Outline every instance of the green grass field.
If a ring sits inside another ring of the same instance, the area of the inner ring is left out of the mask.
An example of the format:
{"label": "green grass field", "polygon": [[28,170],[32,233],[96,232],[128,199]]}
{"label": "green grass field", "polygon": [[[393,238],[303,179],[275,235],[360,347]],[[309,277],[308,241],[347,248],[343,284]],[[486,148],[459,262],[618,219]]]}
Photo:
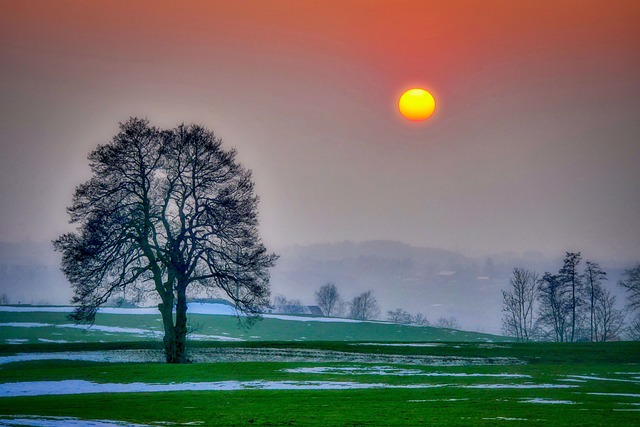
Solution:
{"label": "green grass field", "polygon": [[[191,345],[192,355],[205,357],[208,362],[177,366],[151,362],[137,363],[124,361],[128,354],[159,354],[158,338],[134,336],[135,340],[98,342],[103,339],[77,329],[55,327],[67,321],[56,312],[22,318],[15,313],[1,320],[0,339],[28,339],[21,344],[0,345],[0,425],[86,425],[87,420],[108,420],[120,422],[93,425],[122,425],[303,426],[413,426],[420,425],[465,426],[523,425],[532,426],[631,426],[640,424],[640,343],[632,342],[574,344],[485,342],[476,336],[470,341],[432,340],[416,346],[419,335],[436,332],[413,327],[373,323],[346,323],[340,325],[361,339],[313,341],[276,340],[291,326],[291,334],[298,334],[305,323],[266,319],[248,331],[240,329],[238,333],[271,338],[241,342],[194,341]],[[198,333],[232,336],[229,327],[216,325],[218,319],[205,318]],[[141,328],[143,321],[116,316],[99,322],[114,321],[113,327]],[[316,322],[313,326],[321,336],[334,337],[336,324]],[[75,355],[114,355],[113,362],[72,360]],[[58,343],[38,341],[45,333],[61,333]],[[26,321],[51,325],[26,327],[5,325]],[[27,355],[43,358],[26,362]],[[50,359],[57,355],[67,355],[60,360]],[[394,346],[388,336],[395,334]]]}

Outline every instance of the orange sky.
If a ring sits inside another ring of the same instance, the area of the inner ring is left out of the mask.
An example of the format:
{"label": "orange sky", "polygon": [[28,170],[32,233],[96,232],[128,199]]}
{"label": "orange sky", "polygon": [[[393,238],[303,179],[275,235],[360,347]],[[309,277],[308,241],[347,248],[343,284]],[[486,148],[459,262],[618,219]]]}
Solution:
{"label": "orange sky", "polygon": [[[231,146],[237,146],[242,161],[254,171],[262,203],[260,208],[265,240],[276,246],[324,241],[390,238],[421,246],[434,246],[478,253],[531,249],[555,253],[571,249],[611,258],[640,258],[640,202],[637,194],[640,124],[640,1],[297,1],[14,1],[0,0],[0,61],[2,65],[0,119],[2,191],[0,240],[51,239],[67,228],[65,212],[74,186],[87,177],[86,154],[98,143],[105,142],[130,115],[146,116],[157,125],[170,126],[182,121],[198,121],[214,129]],[[429,88],[437,98],[438,111],[427,123],[410,123],[400,118],[395,106],[400,92],[416,84]]]}

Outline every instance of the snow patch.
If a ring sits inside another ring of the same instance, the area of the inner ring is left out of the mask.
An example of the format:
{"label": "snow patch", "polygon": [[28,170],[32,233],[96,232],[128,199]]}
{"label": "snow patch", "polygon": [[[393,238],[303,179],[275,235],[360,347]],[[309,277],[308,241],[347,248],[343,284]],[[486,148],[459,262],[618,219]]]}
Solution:
{"label": "snow patch", "polygon": [[0,384],[0,397],[89,394],[102,393],[137,393],[183,391],[227,391],[250,390],[337,390],[387,388],[430,388],[441,387],[445,385],[420,384],[406,385],[394,385],[375,383],[340,382],[322,381],[248,381],[192,382],[163,384],[138,382],[132,383],[98,383],[82,380],[63,380],[61,381],[42,381],[7,383]]}
{"label": "snow patch", "polygon": [[574,388],[579,387],[575,385],[557,384],[544,384],[546,383],[539,384],[527,383],[525,384],[480,384],[459,386],[463,388],[482,389],[559,389]]}
{"label": "snow patch", "polygon": [[376,346],[397,347],[444,347],[448,344],[440,343],[352,343],[348,345],[357,346]]}
{"label": "snow patch", "polygon": [[638,381],[634,380],[626,379],[622,379],[606,378],[593,376],[577,375],[566,375],[566,377],[571,378],[583,380],[607,381],[623,382],[638,383]]}
{"label": "snow patch", "polygon": [[136,362],[140,363],[145,362],[163,362],[164,360],[161,352],[157,352],[130,350],[114,350],[103,352],[98,351],[64,352],[36,353],[21,353],[11,356],[0,356],[0,365],[16,362],[52,360],[68,360],[98,362]]}
{"label": "snow patch", "polygon": [[484,377],[507,378],[531,378],[531,375],[519,374],[508,374],[504,373],[498,374],[466,373],[456,373],[434,372],[429,373],[416,369],[406,369],[396,368],[389,366],[374,366],[370,367],[305,367],[299,368],[283,369],[282,372],[293,373],[320,374],[355,375],[378,375],[401,376],[418,376],[441,377]]}
{"label": "snow patch", "polygon": [[138,335],[163,336],[163,332],[149,329],[132,328],[111,326],[99,325],[94,324],[88,327],[84,325],[76,324],[62,324],[56,326],[60,328],[65,328],[82,329],[86,331],[92,331],[92,330],[104,332],[119,333],[126,333]]}
{"label": "snow patch", "polygon": [[188,334],[187,339],[197,341],[216,341],[239,342],[246,341],[239,338],[230,337],[222,335],[216,335],[194,334]]}
{"label": "snow patch", "polygon": [[54,326],[54,325],[46,323],[26,322],[9,322],[7,323],[0,323],[0,327],[22,327],[26,328],[41,327],[49,327]]}
{"label": "snow patch", "polygon": [[82,420],[78,418],[66,417],[46,417],[21,415],[11,417],[3,416],[0,419],[0,426],[24,426],[47,427],[152,427],[147,425],[127,423],[122,421],[100,420]]}
{"label": "snow patch", "polygon": [[575,404],[577,403],[572,401],[566,400],[557,400],[541,398],[534,398],[530,399],[527,399],[519,400],[524,403],[545,404]]}
{"label": "snow patch", "polygon": [[484,417],[481,419],[486,420],[493,420],[512,421],[528,421],[528,419],[527,418],[523,418],[503,417]]}
{"label": "snow patch", "polygon": [[614,393],[594,392],[589,392],[585,394],[594,395],[608,396],[627,397],[635,397],[640,398],[640,394],[626,393]]}

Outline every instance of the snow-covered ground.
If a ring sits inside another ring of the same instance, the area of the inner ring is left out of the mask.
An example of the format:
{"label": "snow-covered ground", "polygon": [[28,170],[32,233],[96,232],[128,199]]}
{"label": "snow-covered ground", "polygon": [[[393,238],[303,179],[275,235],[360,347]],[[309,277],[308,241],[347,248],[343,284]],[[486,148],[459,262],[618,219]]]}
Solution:
{"label": "snow-covered ground", "polygon": [[82,380],[63,380],[59,381],[40,381],[5,383],[0,385],[0,397],[89,394],[100,393],[142,393],[180,391],[226,391],[249,390],[332,390],[390,388],[414,389],[445,387],[441,384],[424,384],[394,385],[382,383],[368,383],[325,381],[267,381],[263,380],[249,381],[191,382],[165,384],[136,382],[132,383],[98,383]]}
{"label": "snow-covered ground", "polygon": [[15,416],[0,416],[0,426],[21,426],[44,427],[153,427],[148,425],[126,423],[121,421],[103,420],[83,420],[72,417],[47,417],[23,415]]}
{"label": "snow-covered ground", "polygon": [[417,369],[407,369],[397,368],[390,366],[369,366],[365,367],[303,367],[299,368],[283,369],[283,372],[292,373],[319,374],[356,375],[375,375],[398,376],[417,376],[440,377],[473,377],[506,378],[531,378],[531,375],[517,374],[509,374],[505,373],[497,374],[440,372],[427,372]]}
{"label": "snow-covered ground", "polygon": [[[193,302],[188,304],[188,314],[238,316],[244,316],[244,314],[238,311],[231,305],[220,303],[197,303]],[[327,317],[313,317],[279,314],[262,314],[261,316],[266,318],[293,321],[314,322],[362,323],[364,321],[350,319]],[[0,306],[0,312],[54,312],[71,313],[75,307],[69,306]],[[154,315],[160,315],[157,307],[126,308],[110,307],[103,307],[99,309],[99,313],[104,314]],[[16,326],[14,327],[27,326],[18,322],[15,324],[0,324],[0,326]]]}

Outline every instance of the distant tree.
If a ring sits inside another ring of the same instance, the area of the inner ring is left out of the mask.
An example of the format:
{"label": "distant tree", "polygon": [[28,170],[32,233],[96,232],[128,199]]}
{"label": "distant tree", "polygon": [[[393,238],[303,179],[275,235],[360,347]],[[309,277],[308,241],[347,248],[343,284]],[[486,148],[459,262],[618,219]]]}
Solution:
{"label": "distant tree", "polygon": [[633,268],[624,271],[623,278],[619,281],[619,285],[625,289],[627,293],[627,306],[630,311],[640,310],[640,263]]}
{"label": "distant tree", "polygon": [[387,320],[394,323],[407,324],[413,323],[414,318],[410,313],[403,309],[398,308],[396,309],[387,311]]}
{"label": "distant tree", "polygon": [[503,325],[503,330],[505,334],[516,338],[520,341],[529,341],[533,338],[534,318],[534,307],[538,294],[538,276],[535,272],[521,268],[515,268],[510,279],[510,289],[506,291],[502,290],[503,300],[503,317],[502,321]]}
{"label": "distant tree", "polygon": [[565,342],[568,338],[568,329],[570,326],[570,307],[571,309],[570,297],[563,282],[559,276],[546,272],[539,281],[538,306],[538,318],[534,327],[542,333],[545,338],[558,342]]}
{"label": "distant tree", "polygon": [[602,299],[602,281],[606,279],[606,273],[601,269],[597,263],[590,261],[586,261],[586,267],[583,275],[585,299],[586,300],[589,313],[590,337],[591,341],[597,341],[596,332],[596,304],[601,297]]}
{"label": "distant tree", "polygon": [[370,320],[376,318],[380,312],[379,307],[372,291],[370,290],[353,298],[349,306],[349,317],[354,319],[363,320]]}
{"label": "distant tree", "polygon": [[594,312],[594,340],[601,342],[611,341],[613,339],[618,339],[624,328],[624,315],[622,311],[616,308],[616,297],[607,289],[601,289],[595,301]]}
{"label": "distant tree", "polygon": [[439,317],[436,321],[434,325],[434,326],[438,328],[455,329],[460,329],[460,326],[457,320],[454,316],[449,316],[451,317]]}
{"label": "distant tree", "polygon": [[430,326],[431,324],[427,317],[421,313],[416,313],[413,317],[412,323],[423,326]]}
{"label": "distant tree", "polygon": [[98,146],[89,156],[93,178],[76,188],[69,214],[73,223],[78,225],[78,231],[62,235],[53,244],[62,254],[62,269],[74,290],[73,303],[78,305],[72,316],[77,321],[92,322],[99,307],[112,296],[130,290],[156,294],[161,302],[158,306],[164,326],[164,347],[167,363],[188,363],[186,348],[187,322],[187,292],[217,289],[227,294],[241,311],[256,315],[269,302],[268,269],[274,265],[276,256],[267,252],[258,235],[257,203],[251,173],[237,162],[235,150],[224,150],[220,139],[207,129],[196,125],[181,125],[173,129],[163,130],[150,126],[147,120],[132,118],[120,126],[120,131],[109,144]]}
{"label": "distant tree", "polygon": [[628,338],[635,341],[640,341],[640,313],[635,315],[635,316],[631,321],[629,325],[626,330]]}
{"label": "distant tree", "polygon": [[570,334],[567,341],[574,342],[576,337],[576,331],[579,325],[579,310],[581,303],[582,277],[578,269],[581,259],[581,252],[574,253],[570,252],[566,252],[563,267],[560,269],[558,277],[562,284],[569,289],[570,327]]}
{"label": "distant tree", "polygon": [[8,305],[9,303],[9,298],[6,293],[2,293],[0,296],[0,305]]}
{"label": "distant tree", "polygon": [[341,305],[341,298],[337,289],[336,284],[329,282],[321,287],[315,294],[316,303],[322,310],[326,316],[336,315]]}

